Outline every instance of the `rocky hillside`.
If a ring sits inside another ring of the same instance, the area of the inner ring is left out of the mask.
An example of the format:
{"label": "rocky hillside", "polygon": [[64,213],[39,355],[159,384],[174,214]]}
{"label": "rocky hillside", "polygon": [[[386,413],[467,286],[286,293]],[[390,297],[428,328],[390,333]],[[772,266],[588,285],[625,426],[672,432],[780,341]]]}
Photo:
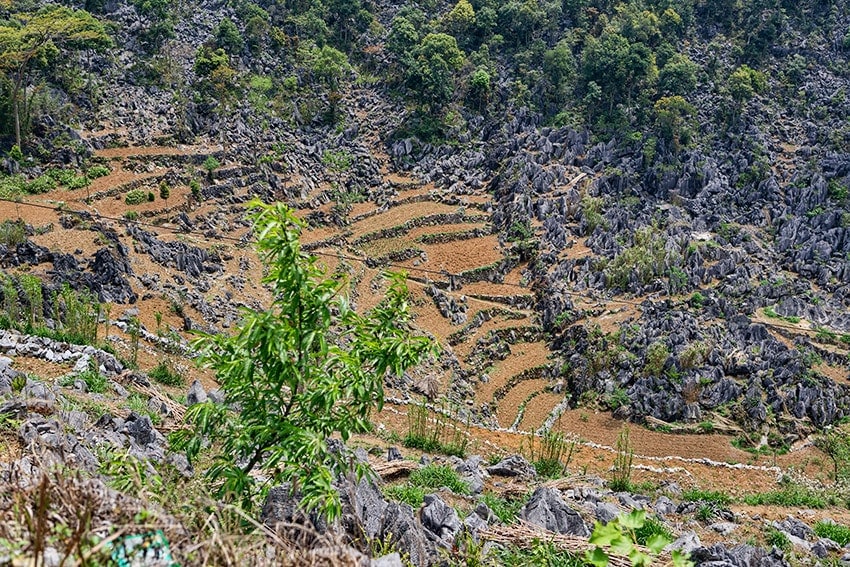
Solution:
{"label": "rocky hillside", "polygon": [[[381,452],[409,437],[423,399],[439,411],[429,418],[453,424],[427,453],[459,447],[465,459],[443,462],[479,491],[428,497],[417,517],[396,499],[418,506],[417,491],[442,487],[405,481],[394,492],[364,485],[369,515],[348,501],[350,526],[312,526],[336,548],[378,557],[395,535],[414,564],[435,563],[439,547],[468,547],[462,538],[494,524],[481,491],[524,506],[521,517],[555,532],[586,536],[594,518],[610,520],[617,510],[652,509],[675,538],[686,532],[697,562],[768,565],[842,555],[818,521],[845,517],[838,449],[823,455],[811,443],[840,428],[850,412],[850,108],[850,5],[845,1],[623,1],[581,0],[370,2],[92,0],[81,5],[14,2],[0,8],[3,82],[0,130],[5,155],[0,180],[3,352],[0,459],[8,486],[55,461],[79,467],[86,478],[50,477],[49,490],[105,493],[100,530],[156,506],[181,563],[236,561],[230,550],[194,552],[191,538],[219,536],[172,507],[165,493],[190,478],[196,507],[205,507],[199,475],[168,440],[193,402],[226,399],[212,372],[193,366],[192,332],[233,333],[243,307],[264,310],[270,301],[245,204],[253,198],[288,203],[305,224],[301,242],[332,272],[346,275],[351,302],[363,313],[384,298],[386,269],[407,271],[416,327],[443,345],[441,356],[386,383],[389,404],[360,446]],[[572,479],[504,485],[474,452],[494,461],[517,452],[536,465],[528,435],[562,435],[582,449],[576,462],[561,454]],[[608,486],[618,432],[627,422],[644,485]],[[806,497],[759,501],[754,495],[789,493],[778,477],[804,484]],[[45,547],[16,548],[13,530],[0,534],[0,553],[46,554]],[[124,517],[104,511],[133,487],[143,492]],[[270,504],[263,518],[291,520],[293,504]],[[229,538],[241,521],[222,508],[216,521]],[[775,553],[710,545],[751,539]],[[688,494],[689,488],[733,494],[721,502]],[[266,557],[260,532],[240,553]],[[820,511],[789,521],[781,504]],[[496,530],[489,542],[519,543],[521,534]],[[83,536],[69,536],[49,548],[64,552]],[[739,464],[744,484],[723,478]],[[352,538],[353,525],[366,525],[366,539]],[[531,521],[539,507],[554,515]]]}

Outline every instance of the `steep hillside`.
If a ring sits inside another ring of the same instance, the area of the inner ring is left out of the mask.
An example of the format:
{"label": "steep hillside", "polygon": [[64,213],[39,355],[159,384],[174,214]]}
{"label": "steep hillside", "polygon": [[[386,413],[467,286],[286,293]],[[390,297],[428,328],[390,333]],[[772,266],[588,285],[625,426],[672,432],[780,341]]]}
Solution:
{"label": "steep hillside", "polygon": [[[519,451],[535,465],[534,435],[572,446],[554,486],[587,518],[606,518],[598,505],[634,508],[639,482],[605,493],[594,474],[610,482],[618,435],[627,423],[644,491],[675,536],[690,529],[707,544],[693,558],[742,566],[751,552],[709,547],[717,541],[783,546],[782,533],[795,562],[842,555],[805,526],[764,524],[786,520],[781,504],[821,510],[803,520],[845,519],[845,447],[823,444],[850,416],[850,10],[847,1],[568,0],[375,2],[357,0],[182,2],[98,0],[66,5],[14,1],[0,8],[2,174],[0,178],[0,260],[3,268],[0,358],[0,453],[8,485],[38,458],[72,463],[115,487],[116,462],[124,450],[144,466],[119,491],[142,487],[141,501],[126,509],[159,506],[180,562],[239,562],[228,551],[194,554],[189,539],[211,535],[179,512],[144,477],[155,472],[166,485],[201,476],[167,440],[194,402],[227,398],[212,372],[193,365],[192,332],[234,333],[243,307],[263,311],[271,302],[246,205],[252,199],[289,204],[304,223],[302,243],[330,272],[345,277],[351,302],[361,314],[381,303],[389,283],[385,270],[407,271],[415,328],[442,344],[441,356],[386,382],[387,407],[372,420],[377,428],[354,444],[382,451],[409,438],[424,415],[443,427],[437,445],[408,447],[407,457],[444,451],[498,457]],[[489,479],[482,463],[471,459],[451,463],[472,486],[480,475],[490,491],[523,497],[539,484],[526,477],[517,487]],[[425,529],[426,553],[406,539],[400,545],[417,565],[437,561],[431,545],[469,549],[452,526],[450,540]],[[402,526],[385,526],[353,545],[375,557]],[[805,485],[795,497],[746,501],[746,495],[794,492],[777,480]],[[733,494],[735,501],[688,498],[691,487]],[[243,557],[261,558],[264,538],[255,533]],[[448,503],[468,513],[479,500],[454,494]],[[221,531],[238,534],[236,518],[221,510]],[[758,560],[785,564],[777,551]],[[94,515],[109,525],[130,518]],[[720,518],[745,528],[712,527]],[[659,512],[658,498],[678,500]],[[489,560],[523,564],[519,556]]]}

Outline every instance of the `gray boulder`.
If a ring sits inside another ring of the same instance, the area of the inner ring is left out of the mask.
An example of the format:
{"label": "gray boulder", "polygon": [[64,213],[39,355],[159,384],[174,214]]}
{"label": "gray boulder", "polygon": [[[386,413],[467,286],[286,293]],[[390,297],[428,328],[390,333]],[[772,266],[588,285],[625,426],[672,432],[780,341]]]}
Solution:
{"label": "gray boulder", "polygon": [[447,548],[452,546],[458,533],[462,530],[463,526],[456,511],[442,500],[438,494],[425,495],[424,502],[424,506],[420,513],[420,518],[423,526],[438,537],[439,541]]}
{"label": "gray boulder", "polygon": [[697,534],[694,531],[690,530],[683,533],[674,541],[665,548],[666,552],[678,550],[688,554],[703,546]]}
{"label": "gray boulder", "polygon": [[208,398],[207,394],[200,382],[196,378],[191,385],[187,393],[187,406],[191,406],[197,404],[206,402]]}
{"label": "gray boulder", "polygon": [[775,549],[768,551],[762,548],[744,545],[728,548],[722,544],[715,544],[709,548],[703,547],[694,550],[691,554],[691,560],[694,561],[696,567],[790,567],[781,552]]}
{"label": "gray boulder", "polygon": [[520,513],[521,518],[544,529],[558,533],[575,535],[585,537],[589,536],[590,532],[580,515],[574,510],[568,507],[557,490],[547,487],[538,487]]}
{"label": "gray boulder", "polygon": [[620,509],[614,504],[606,502],[600,502],[595,509],[595,515],[596,519],[605,524],[616,519],[620,512]]}
{"label": "gray boulder", "polygon": [[491,475],[495,476],[508,477],[536,478],[537,474],[533,466],[521,455],[515,454],[507,457],[495,465],[488,467],[487,472]]}

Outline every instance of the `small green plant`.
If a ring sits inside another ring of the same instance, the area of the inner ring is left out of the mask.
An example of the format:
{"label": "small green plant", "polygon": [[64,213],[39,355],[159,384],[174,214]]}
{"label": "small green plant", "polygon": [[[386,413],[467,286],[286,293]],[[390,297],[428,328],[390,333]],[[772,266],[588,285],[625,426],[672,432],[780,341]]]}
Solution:
{"label": "small green plant", "polygon": [[138,368],[138,355],[141,330],[141,324],[137,317],[131,317],[127,325],[127,331],[130,337],[130,359],[129,363],[132,368]]}
{"label": "small green plant", "polygon": [[837,480],[846,478],[850,473],[850,438],[848,438],[846,429],[840,426],[833,426],[815,437],[814,442],[815,446],[826,454],[832,462],[833,466],[833,479]]}
{"label": "small green plant", "polygon": [[164,180],[159,187],[159,194],[160,198],[166,202],[166,207],[168,206],[167,203],[170,196],[170,188]]}
{"label": "small green plant", "polygon": [[632,463],[634,454],[630,442],[629,431],[629,427],[624,427],[618,437],[616,449],[617,453],[615,459],[609,486],[614,492],[628,491],[631,486]]}
{"label": "small green plant", "polygon": [[[356,462],[344,452],[330,452],[327,439],[338,436],[343,442],[372,429],[371,413],[384,405],[384,381],[388,375],[398,376],[439,350],[430,338],[415,334],[411,326],[410,297],[403,274],[384,274],[389,282],[383,300],[365,314],[354,311],[344,293],[344,280],[330,276],[316,257],[301,249],[300,238],[304,223],[282,203],[267,205],[255,199],[251,204],[257,251],[265,266],[263,281],[271,290],[272,302],[263,310],[242,309],[242,321],[235,333],[204,336],[193,344],[203,363],[215,370],[217,379],[227,396],[229,404],[202,403],[191,406],[185,415],[192,428],[170,435],[171,447],[184,450],[192,463],[207,446],[212,466],[205,472],[223,499],[238,502],[247,512],[253,509],[267,487],[287,481],[301,490],[304,510],[317,512],[332,522],[342,514],[342,505],[334,480],[341,471],[354,472],[360,477],[368,473],[368,464]],[[427,473],[418,470],[421,484],[427,482]]]}
{"label": "small green plant", "polygon": [[11,387],[12,391],[16,393],[20,393],[27,384],[27,375],[22,373],[15,376],[11,382]]}
{"label": "small green plant", "polygon": [[497,565],[516,567],[586,567],[586,562],[579,556],[560,549],[553,543],[535,539],[530,546],[525,548],[511,547],[495,550]]}
{"label": "small green plant", "polygon": [[143,203],[147,201],[147,194],[144,190],[138,189],[134,189],[129,191],[125,196],[125,203],[128,205],[138,205]]}
{"label": "small green plant", "polygon": [[139,415],[147,415],[151,420],[152,424],[159,425],[162,421],[162,416],[157,412],[151,411],[145,399],[140,394],[131,394],[127,400],[127,404],[129,409]]}
{"label": "small green plant", "polygon": [[733,499],[725,492],[696,489],[691,489],[683,492],[682,495],[682,500],[692,502],[702,502],[715,504],[721,507],[726,507],[730,505]]}
{"label": "small green plant", "polygon": [[205,160],[201,166],[207,171],[209,177],[211,177],[214,170],[218,169],[221,165],[218,159],[214,156],[210,155]]}
{"label": "small green plant", "polygon": [[446,487],[456,494],[469,494],[469,486],[462,480],[457,472],[449,466],[431,464],[412,472],[409,478],[409,483],[413,486],[424,488],[436,489]]}
{"label": "small green plant", "polygon": [[665,524],[653,517],[647,517],[642,525],[634,530],[636,542],[641,545],[647,545],[654,537],[659,536],[663,537],[666,541],[672,541],[675,539],[672,533]]}
{"label": "small green plant", "polygon": [[780,550],[785,551],[789,550],[791,547],[791,542],[786,534],[774,528],[769,528],[765,535],[765,540],[768,545],[775,547]]}
{"label": "small green plant", "polygon": [[425,494],[425,489],[419,486],[415,486],[409,483],[390,486],[385,489],[384,493],[387,497],[397,501],[406,503],[415,509],[419,508],[423,502]]}
{"label": "small green plant", "polygon": [[183,385],[183,379],[172,367],[170,361],[162,360],[156,366],[148,372],[148,376],[158,383],[168,386],[176,387]]}
{"label": "small green plant", "polygon": [[139,217],[138,211],[130,210],[124,213],[123,216],[126,220],[131,221],[136,221]]}
{"label": "small green plant", "polygon": [[814,531],[819,537],[831,539],[840,545],[845,546],[850,543],[850,528],[843,525],[825,521],[818,521],[813,527]]}
{"label": "small green plant", "polygon": [[427,406],[424,399],[418,404],[411,405],[408,410],[408,431],[403,441],[404,447],[413,448],[432,453],[441,453],[452,456],[464,457],[468,444],[468,423],[465,430],[455,421],[450,419],[446,416],[445,405],[441,406],[440,411],[433,411]]}
{"label": "small green plant", "polygon": [[719,510],[717,506],[711,503],[702,503],[698,508],[695,514],[696,519],[702,522],[709,522],[715,518],[718,514]]}
{"label": "small green plant", "polygon": [[[661,552],[672,540],[670,534],[654,528],[644,532],[647,522],[645,510],[635,510],[628,514],[622,514],[612,521],[604,525],[597,521],[589,541],[595,548],[591,551],[586,552],[585,561],[596,567],[606,567],[610,564],[612,555],[627,557],[634,567],[648,567]],[[686,554],[676,550],[671,553],[671,559],[674,567],[689,567],[693,565]],[[647,534],[644,550],[639,547],[638,533]]]}
{"label": "small green plant", "polygon": [[0,222],[0,244],[12,247],[21,244],[27,240],[26,224],[21,220],[14,221],[9,219]]}
{"label": "small green plant", "polygon": [[505,524],[511,524],[515,522],[519,513],[523,506],[525,501],[524,499],[518,499],[501,497],[487,491],[481,497],[481,501],[488,506],[493,513]]}
{"label": "small green plant", "polygon": [[78,374],[76,378],[83,381],[86,385],[87,390],[92,393],[106,393],[108,382],[105,376],[100,373],[97,362],[93,357],[90,358],[88,368],[84,371]]}
{"label": "small green plant", "polygon": [[157,495],[163,494],[163,481],[161,476],[157,474],[151,474],[151,468],[147,463],[133,456],[128,452],[107,451],[102,452],[100,456],[100,473],[105,476],[112,487],[121,492],[129,492],[140,495],[143,493],[157,501],[161,501]]}
{"label": "small green plant", "polygon": [[649,345],[646,352],[645,365],[643,370],[644,376],[658,376],[662,374],[665,365],[670,355],[668,347],[660,340]]}
{"label": "small green plant", "polygon": [[197,179],[192,179],[189,183],[190,192],[192,197],[195,202],[200,202],[202,199],[202,195],[200,183]]}
{"label": "small green plant", "polygon": [[693,307],[699,309],[703,307],[705,299],[704,295],[698,291],[693,293],[690,299],[690,302]]}
{"label": "small green plant", "polygon": [[108,167],[104,165],[97,164],[92,166],[87,170],[86,175],[90,179],[95,179],[109,175],[110,171]]}
{"label": "small green plant", "polygon": [[839,503],[835,496],[824,492],[793,485],[789,483],[780,490],[746,495],[742,498],[745,503],[752,506],[761,506],[765,505],[798,508],[807,508],[822,509]]}
{"label": "small green plant", "polygon": [[555,426],[551,429],[546,431],[542,435],[532,434],[530,439],[529,448],[525,456],[533,465],[538,474],[545,478],[558,478],[564,476],[566,470],[570,463],[576,447],[576,441],[568,438],[563,432],[555,431]]}

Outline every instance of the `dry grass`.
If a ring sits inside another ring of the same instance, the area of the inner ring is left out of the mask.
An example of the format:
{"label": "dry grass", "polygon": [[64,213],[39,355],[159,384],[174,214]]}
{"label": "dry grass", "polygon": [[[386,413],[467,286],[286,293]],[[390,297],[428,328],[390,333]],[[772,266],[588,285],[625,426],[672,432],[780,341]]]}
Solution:
{"label": "dry grass", "polygon": [[[167,494],[168,487],[157,494],[142,486],[136,486],[139,498],[131,497],[110,487],[103,481],[63,467],[54,456],[23,459],[0,471],[0,563],[8,553],[14,564],[41,565],[47,548],[57,550],[62,565],[104,564],[121,546],[128,536],[161,532],[167,541],[171,559],[179,565],[236,565],[317,566],[338,567],[359,565],[360,553],[336,538],[317,534],[301,526],[278,526],[277,532],[261,524],[236,507],[220,503],[204,492],[198,492],[199,482],[178,483],[170,489],[180,492],[179,496]],[[167,511],[161,503],[174,509]]]}

